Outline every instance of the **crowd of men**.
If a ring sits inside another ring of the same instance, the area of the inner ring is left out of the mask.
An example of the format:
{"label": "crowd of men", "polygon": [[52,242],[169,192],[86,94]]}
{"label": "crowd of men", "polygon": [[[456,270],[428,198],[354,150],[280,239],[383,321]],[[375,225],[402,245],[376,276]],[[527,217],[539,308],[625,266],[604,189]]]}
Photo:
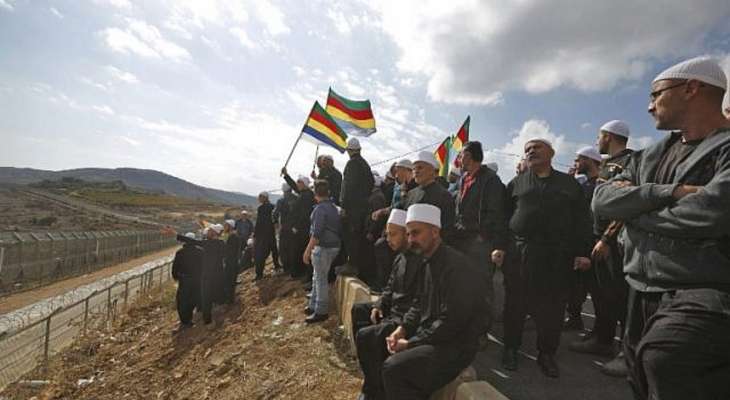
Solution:
{"label": "crowd of men", "polygon": [[[548,139],[528,139],[515,177],[505,185],[493,166],[484,163],[484,150],[478,140],[465,143],[458,157],[459,166],[446,179],[438,176],[439,164],[431,152],[419,152],[413,160],[403,159],[393,164],[383,179],[372,171],[354,137],[347,142],[348,161],[342,174],[329,156],[318,157],[313,193],[309,176],[299,176],[295,182],[283,168],[284,194],[274,207],[262,193],[255,229],[241,220],[207,230],[208,241],[179,236],[186,244],[177,255],[203,265],[201,274],[177,268],[181,324],[189,324],[191,308],[185,293],[192,290],[183,277],[200,282],[200,307],[207,323],[211,302],[231,300],[231,291],[215,291],[215,285],[233,289],[240,264],[233,254],[253,231],[256,279],[263,277],[265,260],[272,252],[276,269],[312,284],[307,313],[314,322],[326,319],[326,279],[333,280],[335,265],[339,274],[355,274],[381,296],[376,303],[358,304],[352,310],[353,331],[364,379],[360,399],[425,399],[473,361],[496,315],[504,321],[504,346],[501,363],[506,370],[517,371],[525,321],[532,318],[537,330],[538,367],[546,376],[556,378],[561,374],[555,359],[563,330],[584,330],[581,309],[589,294],[597,316],[592,330],[569,346],[569,350],[614,358],[601,368],[608,375],[627,376],[637,399],[728,399],[730,394],[730,125],[721,107],[728,80],[716,60],[696,57],[666,69],[652,82],[648,109],[658,129],[671,132],[663,140],[637,152],[626,148],[631,133],[627,122],[611,120],[599,129],[597,146],[577,150],[574,167],[566,174],[553,168],[554,148]],[[499,269],[504,277],[504,308],[497,311],[493,277]],[[621,338],[621,351],[615,352],[614,337]],[[225,242],[218,237],[222,230],[228,235]]]}

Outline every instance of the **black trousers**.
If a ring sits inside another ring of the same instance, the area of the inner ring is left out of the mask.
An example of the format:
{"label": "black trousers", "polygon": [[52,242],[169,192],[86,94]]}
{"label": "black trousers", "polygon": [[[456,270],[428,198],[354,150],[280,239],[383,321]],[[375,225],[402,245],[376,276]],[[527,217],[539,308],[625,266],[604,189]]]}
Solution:
{"label": "black trousers", "polygon": [[279,251],[280,259],[282,266],[286,272],[291,274],[292,264],[290,247],[292,246],[293,236],[294,236],[289,227],[282,226],[279,233]]}
{"label": "black trousers", "polygon": [[203,320],[206,325],[212,322],[212,308],[214,303],[220,295],[220,288],[215,279],[209,278],[203,278],[201,282],[200,299],[200,310],[203,315]]}
{"label": "black trousers", "polygon": [[176,296],[176,305],[179,318],[181,323],[188,324],[192,323],[193,312],[195,308],[199,306],[200,300],[200,281],[190,277],[184,277],[179,280]]}
{"label": "black trousers", "polygon": [[567,299],[567,291],[569,275],[572,270],[572,256],[566,253],[560,245],[551,245],[517,242],[503,269],[505,289],[504,320],[505,347],[515,349],[521,346],[525,318],[528,311],[535,321],[537,330],[537,346],[540,353],[555,354],[559,345],[565,307]]}
{"label": "black trousers", "polygon": [[365,394],[376,399],[384,399],[385,394],[382,377],[383,364],[389,355],[385,342],[386,337],[390,335],[398,326],[395,322],[385,319],[382,323],[374,325],[370,325],[360,329],[356,334],[356,345],[359,363],[363,372],[364,377],[362,391]]}
{"label": "black trousers", "polygon": [[[490,241],[485,241],[477,236],[470,238],[466,238],[458,241],[457,249],[468,257],[467,258],[473,261],[474,265],[481,274],[485,282],[485,299],[490,315],[487,316],[486,320],[491,325],[494,303],[495,305],[495,296],[493,280],[494,274],[496,270],[496,265],[491,260],[491,253],[493,250],[493,245]],[[489,329],[486,327],[485,332]]]}
{"label": "black trousers", "polygon": [[374,303],[372,302],[355,303],[351,310],[351,320],[352,326],[353,340],[357,341],[357,335],[360,329],[371,325],[370,315],[374,305]]}
{"label": "black trousers", "polygon": [[292,234],[292,239],[291,246],[289,246],[289,258],[291,262],[290,276],[295,277],[302,277],[312,268],[304,264],[302,260],[304,252],[308,243],[309,238],[308,231],[304,231],[298,230],[297,232]]}
{"label": "black trousers", "polygon": [[263,237],[256,236],[254,244],[254,260],[256,271],[256,277],[262,277],[266,260],[271,254],[274,261],[275,266],[278,266],[278,251],[276,243],[276,239],[273,232],[269,235],[262,235]]}
{"label": "black trousers", "polygon": [[457,377],[461,371],[470,365],[476,353],[476,348],[464,348],[456,343],[448,345],[423,345],[402,351],[387,358],[382,367],[382,379],[387,400],[427,400],[434,392],[447,384]]}
{"label": "black trousers", "polygon": [[637,399],[667,400],[680,399],[730,399],[730,294],[713,289],[690,289],[659,293],[640,292],[633,289],[629,291],[627,327],[624,339],[624,351],[629,369],[629,381]]}
{"label": "black trousers", "polygon": [[619,331],[619,337],[624,336],[621,331],[625,329],[628,295],[628,284],[625,279],[622,271],[623,267],[622,252],[620,252],[617,245],[612,244],[610,254],[607,260],[593,263],[593,267],[595,282],[595,291],[601,304],[595,305],[596,311],[596,320],[594,330],[599,335],[599,339],[608,343],[616,334],[618,324],[623,328]]}
{"label": "black trousers", "polygon": [[226,303],[230,304],[234,303],[236,282],[238,276],[239,266],[237,260],[231,260],[230,263],[226,263],[226,266],[224,270],[223,284],[224,300]]}

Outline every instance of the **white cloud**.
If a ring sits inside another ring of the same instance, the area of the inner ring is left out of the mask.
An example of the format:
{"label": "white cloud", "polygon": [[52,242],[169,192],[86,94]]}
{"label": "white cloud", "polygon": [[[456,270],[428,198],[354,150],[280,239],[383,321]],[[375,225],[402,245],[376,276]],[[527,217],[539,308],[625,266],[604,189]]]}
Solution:
{"label": "white cloud", "polygon": [[145,57],[151,58],[168,59],[176,61],[182,61],[191,59],[190,53],[184,48],[164,38],[156,27],[140,20],[132,19],[128,19],[126,29],[114,28],[108,28],[100,32],[108,46],[114,51],[129,54],[136,54]]}
{"label": "white cloud", "polygon": [[112,77],[116,79],[130,84],[139,83],[139,79],[135,75],[131,73],[117,68],[110,65],[105,67],[105,69]]}
{"label": "white cloud", "polygon": [[87,77],[81,77],[80,80],[81,82],[93,87],[94,87],[105,92],[106,92],[110,91],[108,86],[101,83],[95,81]]}
{"label": "white cloud", "polygon": [[428,94],[431,100],[456,103],[493,105],[501,103],[501,92],[516,90],[539,93],[562,87],[574,88],[583,91],[602,91],[641,78],[654,62],[697,52],[704,36],[730,19],[730,9],[725,0],[701,0],[692,3],[676,0],[662,2],[660,7],[653,3],[626,0],[607,2],[576,2],[571,0],[506,2],[500,1],[453,0],[448,2],[437,0],[388,1],[380,0],[372,7],[379,16],[384,30],[401,50],[398,66],[401,71],[424,75],[428,80]]}
{"label": "white cloud", "polygon": [[590,129],[592,126],[593,125],[589,122],[585,122],[580,125],[581,129],[586,130]]}
{"label": "white cloud", "polygon": [[57,9],[55,7],[51,7],[49,10],[50,12],[60,19],[63,19],[64,17],[64,15]]}
{"label": "white cloud", "polygon": [[118,138],[126,143],[136,147],[138,147],[142,144],[138,141],[133,139],[126,136],[119,136]]}
{"label": "white cloud", "polygon": [[253,2],[256,14],[261,23],[265,26],[268,33],[274,36],[290,33],[291,29],[286,23],[283,11],[269,0],[257,0]]}
{"label": "white cloud", "polygon": [[13,11],[14,7],[13,6],[14,1],[12,0],[0,0],[0,9],[4,9],[9,11]]}
{"label": "white cloud", "polygon": [[113,109],[107,105],[93,105],[95,106],[91,106],[92,110],[96,111],[102,114],[112,116],[110,115],[115,115],[115,113]]}
{"label": "white cloud", "polygon": [[639,136],[641,137],[630,136],[627,145],[627,147],[635,150],[639,150],[647,147],[654,143],[654,138],[649,136]]}
{"label": "white cloud", "polygon": [[239,27],[229,29],[229,32],[235,37],[236,37],[243,46],[250,49],[255,49],[257,46],[249,37],[246,31]]}
{"label": "white cloud", "polygon": [[94,0],[94,3],[100,5],[107,5],[120,9],[128,10],[132,8],[132,3],[128,0]]}

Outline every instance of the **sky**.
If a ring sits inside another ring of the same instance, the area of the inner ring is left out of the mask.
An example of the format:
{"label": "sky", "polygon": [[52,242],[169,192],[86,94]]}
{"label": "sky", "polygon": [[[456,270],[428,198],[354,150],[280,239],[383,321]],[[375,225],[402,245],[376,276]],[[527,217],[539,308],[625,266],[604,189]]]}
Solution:
{"label": "sky", "polygon": [[[684,59],[700,55],[715,56],[730,69],[730,4],[725,0],[590,1],[572,0],[329,1],[136,0],[0,0],[0,165],[57,170],[86,167],[131,167],[159,170],[201,185],[251,194],[280,187],[279,173],[315,100],[324,104],[329,86],[349,99],[371,99],[378,132],[361,140],[364,158],[373,164],[439,141],[456,132],[468,114],[471,118],[471,139],[483,142],[486,160],[499,163],[501,179],[510,180],[525,140],[538,135],[554,141],[556,168],[570,164],[578,147],[594,144],[598,129],[606,120],[623,119],[631,125],[630,147],[641,148],[662,137],[646,112],[650,82],[660,71]],[[288,169],[294,175],[311,171],[316,146],[304,141],[297,146]],[[333,154],[336,166],[343,169],[348,157],[322,147],[320,153]],[[388,163],[373,167],[383,174]]]}

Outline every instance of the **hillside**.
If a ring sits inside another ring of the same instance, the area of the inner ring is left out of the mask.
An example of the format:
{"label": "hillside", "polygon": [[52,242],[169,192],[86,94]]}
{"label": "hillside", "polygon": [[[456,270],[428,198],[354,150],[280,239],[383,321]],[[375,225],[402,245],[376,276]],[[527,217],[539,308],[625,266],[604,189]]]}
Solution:
{"label": "hillside", "polygon": [[21,184],[31,184],[40,182],[45,180],[54,181],[60,180],[65,177],[81,179],[91,182],[102,182],[121,181],[128,187],[140,189],[151,192],[164,193],[170,195],[233,205],[256,205],[256,197],[241,193],[219,190],[200,186],[168,174],[154,170],[127,168],[106,169],[102,168],[88,168],[54,171],[42,170],[27,168],[0,167],[0,183]]}

